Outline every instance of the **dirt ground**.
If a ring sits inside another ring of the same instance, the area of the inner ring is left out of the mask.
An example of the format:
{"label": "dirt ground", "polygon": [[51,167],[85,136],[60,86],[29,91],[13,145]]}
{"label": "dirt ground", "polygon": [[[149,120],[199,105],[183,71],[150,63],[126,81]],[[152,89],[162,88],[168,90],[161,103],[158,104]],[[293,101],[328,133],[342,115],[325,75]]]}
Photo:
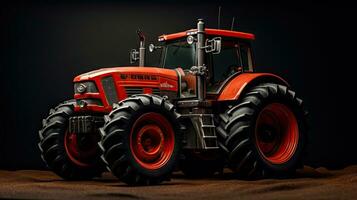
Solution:
{"label": "dirt ground", "polygon": [[335,199],[357,199],[357,166],[351,166],[341,170],[337,170],[333,171],[322,168],[314,169],[307,167],[297,173],[296,177],[289,179],[269,179],[254,181],[246,181],[233,179],[229,172],[209,179],[198,179],[194,180],[186,179],[181,173],[175,173],[171,181],[158,186],[153,186],[131,187],[119,182],[113,177],[109,173],[105,173],[102,178],[91,181],[86,181],[68,182],[64,181],[49,171],[31,171],[27,170],[17,171],[0,171],[0,199],[187,199],[256,199]]}

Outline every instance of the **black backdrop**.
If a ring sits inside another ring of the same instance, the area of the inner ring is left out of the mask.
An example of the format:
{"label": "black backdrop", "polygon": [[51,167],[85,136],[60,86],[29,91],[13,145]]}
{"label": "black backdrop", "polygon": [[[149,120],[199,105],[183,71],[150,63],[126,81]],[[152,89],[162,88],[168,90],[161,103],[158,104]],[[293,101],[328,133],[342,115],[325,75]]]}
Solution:
{"label": "black backdrop", "polygon": [[208,27],[216,27],[218,5],[222,5],[222,27],[229,28],[232,16],[236,16],[237,30],[255,33],[257,38],[254,45],[257,66],[256,70],[276,73],[286,78],[297,92],[304,100],[310,112],[310,135],[309,154],[306,160],[308,164],[316,166],[341,167],[357,162],[356,132],[353,128],[353,116],[355,99],[352,95],[354,84],[353,73],[355,52],[354,48],[355,42],[353,31],[354,7],[341,2],[335,3],[310,3],[300,1],[293,3],[230,2],[217,2],[195,3],[184,1],[180,3],[152,2],[126,2],[94,1],[86,2],[82,1],[74,3],[53,1],[49,2],[15,3],[3,4],[0,9],[1,89],[0,168],[11,169],[44,168],[37,149],[38,136],[37,132],[41,125],[41,119],[47,116],[49,109],[62,101],[72,97],[72,80],[75,75],[101,67],[127,65],[129,49],[137,46],[136,28],[140,27],[145,33],[149,41],[156,41],[158,35],[185,30],[195,26],[197,18],[204,18]]}

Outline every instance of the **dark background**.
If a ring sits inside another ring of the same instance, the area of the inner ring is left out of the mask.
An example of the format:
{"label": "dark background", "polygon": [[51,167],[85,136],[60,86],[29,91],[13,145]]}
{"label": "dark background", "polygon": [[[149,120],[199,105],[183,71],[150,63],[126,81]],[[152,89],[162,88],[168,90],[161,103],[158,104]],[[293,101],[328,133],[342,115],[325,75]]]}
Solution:
{"label": "dark background", "polygon": [[145,33],[149,41],[156,42],[158,35],[194,28],[197,18],[204,18],[208,27],[216,28],[218,6],[222,5],[222,27],[229,29],[232,17],[236,17],[236,29],[257,34],[254,46],[257,67],[256,71],[273,72],[286,78],[304,101],[310,113],[309,154],[306,158],[306,163],[313,166],[342,167],[357,163],[356,132],[354,128],[355,93],[353,73],[355,66],[355,35],[353,31],[355,24],[355,7],[344,2],[312,3],[301,1],[286,3],[275,2],[271,3],[237,1],[231,2],[205,2],[195,3],[186,0],[179,3],[158,1],[152,2],[134,2],[86,1],[67,2],[49,1],[51,2],[13,3],[2,4],[0,10],[0,52],[1,64],[0,73],[1,85],[0,168],[11,169],[44,168],[37,146],[38,136],[42,118],[46,117],[50,108],[73,96],[72,78],[79,74],[102,67],[128,65],[128,50],[137,46],[136,28],[140,27]]}

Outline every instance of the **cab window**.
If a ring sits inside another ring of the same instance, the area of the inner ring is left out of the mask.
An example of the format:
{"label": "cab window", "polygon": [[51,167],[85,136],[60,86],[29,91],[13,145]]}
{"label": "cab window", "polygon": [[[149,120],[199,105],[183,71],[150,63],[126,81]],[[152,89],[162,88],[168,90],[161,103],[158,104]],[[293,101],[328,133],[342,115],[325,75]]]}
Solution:
{"label": "cab window", "polygon": [[252,64],[253,66],[251,54],[251,49],[248,45],[244,44],[240,44],[240,51],[242,63],[241,66],[242,66],[244,71],[253,71],[252,68],[253,68]]}
{"label": "cab window", "polygon": [[207,92],[217,92],[221,86],[228,78],[234,74],[243,72],[244,71],[251,71],[252,67],[251,52],[249,45],[239,41],[222,38],[222,46],[220,54],[212,54],[210,57],[210,70],[209,78],[207,86]]}
{"label": "cab window", "polygon": [[196,54],[195,45],[193,44],[188,44],[186,40],[178,40],[180,41],[175,41],[167,44],[164,47],[162,62],[162,66],[163,68],[174,69],[179,67],[185,70],[185,69],[189,69],[193,66],[195,65],[195,58]]}

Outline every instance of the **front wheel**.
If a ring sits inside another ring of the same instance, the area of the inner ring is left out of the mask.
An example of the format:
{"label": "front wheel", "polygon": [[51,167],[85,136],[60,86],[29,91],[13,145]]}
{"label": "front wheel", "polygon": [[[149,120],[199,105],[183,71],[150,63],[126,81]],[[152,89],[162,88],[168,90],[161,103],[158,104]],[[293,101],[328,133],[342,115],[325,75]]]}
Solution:
{"label": "front wheel", "polygon": [[266,177],[272,175],[285,176],[290,174],[302,165],[303,154],[305,150],[307,136],[306,131],[305,112],[302,106],[302,100],[296,97],[295,92],[285,86],[271,83],[265,83],[254,87],[247,91],[238,104],[232,106],[224,113],[220,115],[220,123],[217,129],[219,140],[219,145],[226,151],[231,169],[236,172],[239,177],[248,178]]}
{"label": "front wheel", "polygon": [[114,106],[113,110],[105,119],[105,124],[101,131],[102,135],[102,139],[99,145],[103,151],[102,157],[113,174],[120,180],[131,185],[144,185],[157,184],[168,179],[176,163],[180,147],[180,135],[178,119],[179,115],[174,110],[174,106],[161,97],[152,95],[136,95],[125,100]]}
{"label": "front wheel", "polygon": [[74,108],[75,102],[74,100],[70,100],[58,105],[55,109],[51,109],[49,116],[43,120],[43,126],[39,133],[40,141],[38,144],[41,152],[41,156],[43,160],[51,170],[64,179],[69,180],[77,180],[90,179],[101,175],[105,168],[100,158],[100,152],[97,143],[100,138],[99,130],[90,133],[85,137],[79,138],[77,133],[73,132],[70,132],[68,128],[69,118],[75,116]]}

